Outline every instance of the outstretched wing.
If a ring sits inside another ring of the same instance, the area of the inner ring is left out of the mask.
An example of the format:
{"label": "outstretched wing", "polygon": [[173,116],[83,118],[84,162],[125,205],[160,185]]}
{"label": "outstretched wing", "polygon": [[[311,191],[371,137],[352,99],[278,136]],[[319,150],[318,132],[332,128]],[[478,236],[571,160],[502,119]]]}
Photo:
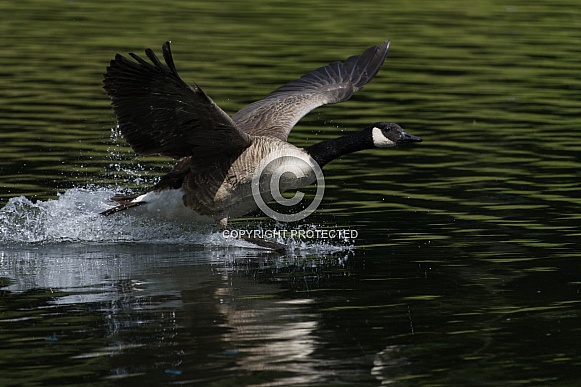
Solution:
{"label": "outstretched wing", "polygon": [[165,42],[162,47],[163,54],[166,64],[162,64],[150,48],[145,51],[151,63],[132,53],[130,55],[136,62],[117,54],[104,75],[104,88],[111,99],[121,133],[136,152],[141,155],[160,154],[177,158],[193,155],[202,160],[205,156],[230,153],[248,147],[252,141],[249,135],[239,130],[233,120],[204,93],[196,84],[190,86],[180,78],[174,64],[170,49],[170,42]]}
{"label": "outstretched wing", "polygon": [[238,128],[252,135],[265,135],[279,138],[286,141],[290,132],[296,123],[306,114],[317,107],[327,104],[337,103],[348,100],[355,92],[359,90],[375,76],[383,64],[388,53],[390,42],[386,41],[378,45],[370,47],[360,55],[352,56],[343,62],[333,62],[284,85],[271,93],[264,99],[250,104],[239,111],[232,117]]}

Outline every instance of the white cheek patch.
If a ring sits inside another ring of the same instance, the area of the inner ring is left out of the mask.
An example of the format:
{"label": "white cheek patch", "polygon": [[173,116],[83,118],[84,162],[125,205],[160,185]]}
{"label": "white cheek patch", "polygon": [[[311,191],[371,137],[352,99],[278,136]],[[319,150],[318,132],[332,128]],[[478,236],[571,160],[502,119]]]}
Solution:
{"label": "white cheek patch", "polygon": [[375,147],[382,148],[395,146],[396,144],[395,142],[389,139],[383,134],[382,130],[376,127],[375,126],[372,130],[372,139]]}

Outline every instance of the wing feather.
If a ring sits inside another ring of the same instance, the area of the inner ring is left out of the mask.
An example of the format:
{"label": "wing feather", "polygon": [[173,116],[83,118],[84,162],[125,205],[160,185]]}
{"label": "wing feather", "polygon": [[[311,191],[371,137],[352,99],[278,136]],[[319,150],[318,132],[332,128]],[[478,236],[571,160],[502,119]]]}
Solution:
{"label": "wing feather", "polygon": [[252,140],[249,135],[239,130],[233,120],[204,93],[198,85],[191,86],[182,80],[176,69],[170,49],[170,43],[166,42],[162,47],[165,66],[150,48],[144,52],[151,63],[133,53],[129,54],[135,61],[126,58],[117,54],[104,75],[104,89],[111,100],[121,133],[136,152],[143,155],[158,154],[179,158],[192,155],[201,160],[210,155],[234,153],[249,146]]}
{"label": "wing feather", "polygon": [[232,117],[237,126],[242,130],[251,135],[269,135],[286,141],[290,132],[296,123],[305,115],[317,107],[327,104],[339,103],[347,100],[367,83],[374,78],[382,66],[388,53],[390,42],[386,41],[371,47],[359,55],[352,56],[343,62],[334,62],[313,71],[277,89],[261,100],[250,104],[240,110]]}

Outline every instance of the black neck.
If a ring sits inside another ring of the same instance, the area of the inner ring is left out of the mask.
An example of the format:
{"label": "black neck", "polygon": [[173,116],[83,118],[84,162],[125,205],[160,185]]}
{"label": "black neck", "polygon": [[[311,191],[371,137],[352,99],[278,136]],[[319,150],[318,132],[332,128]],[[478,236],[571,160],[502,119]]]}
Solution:
{"label": "black neck", "polygon": [[321,168],[331,161],[343,155],[366,149],[370,149],[374,147],[371,133],[367,130],[349,135],[344,136],[330,140],[323,141],[306,148],[307,153],[318,163]]}

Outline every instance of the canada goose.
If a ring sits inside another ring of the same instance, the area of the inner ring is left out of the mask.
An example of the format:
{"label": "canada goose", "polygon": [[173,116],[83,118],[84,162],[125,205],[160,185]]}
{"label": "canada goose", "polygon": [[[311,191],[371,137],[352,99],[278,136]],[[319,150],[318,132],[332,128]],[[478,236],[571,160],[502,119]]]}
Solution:
{"label": "canada goose", "polygon": [[[112,198],[118,205],[101,213],[106,216],[130,208],[139,206],[151,213],[170,218],[186,218],[196,222],[217,223],[224,229],[229,218],[242,216],[258,208],[251,189],[253,175],[261,161],[268,156],[277,155],[279,165],[294,162],[303,173],[280,179],[280,192],[297,189],[313,184],[316,178],[314,170],[342,155],[374,147],[383,148],[423,141],[419,137],[408,135],[397,123],[377,122],[357,133],[318,143],[304,149],[295,146],[287,142],[287,137],[296,123],[314,108],[347,100],[375,76],[383,64],[391,42],[385,41],[341,62],[334,62],[313,71],[273,91],[262,100],[249,104],[230,117],[205,94],[197,84],[189,85],[180,78],[173,61],[169,42],[163,43],[162,50],[166,64],[162,63],[150,48],[145,51],[151,63],[132,53],[133,61],[117,54],[104,75],[104,89],[111,100],[121,133],[138,155],[158,154],[181,159],[171,172],[162,177],[158,183],[143,195],[123,196],[119,195]],[[269,201],[273,198],[268,185],[260,187],[261,192]],[[276,165],[265,169],[266,174],[271,173]]]}

